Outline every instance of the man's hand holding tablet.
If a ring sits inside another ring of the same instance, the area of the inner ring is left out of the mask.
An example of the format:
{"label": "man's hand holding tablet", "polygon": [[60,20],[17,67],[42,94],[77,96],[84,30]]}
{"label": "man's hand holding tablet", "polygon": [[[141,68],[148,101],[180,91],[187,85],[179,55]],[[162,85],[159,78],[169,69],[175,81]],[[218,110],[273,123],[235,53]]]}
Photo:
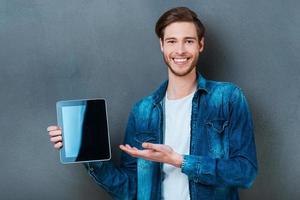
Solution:
{"label": "man's hand holding tablet", "polygon": [[52,125],[53,126],[49,126],[47,129],[48,132],[50,137],[50,140],[54,147],[55,148],[59,150],[61,147],[62,149],[63,144],[62,139],[62,132],[60,127]]}
{"label": "man's hand holding tablet", "polygon": [[111,154],[109,137],[106,104],[104,99],[88,99],[86,100],[78,100],[60,101],[56,103],[58,125],[48,127],[47,130],[49,132],[50,140],[56,149],[60,149],[60,159],[63,164],[69,163],[82,162],[104,161],[111,159]]}

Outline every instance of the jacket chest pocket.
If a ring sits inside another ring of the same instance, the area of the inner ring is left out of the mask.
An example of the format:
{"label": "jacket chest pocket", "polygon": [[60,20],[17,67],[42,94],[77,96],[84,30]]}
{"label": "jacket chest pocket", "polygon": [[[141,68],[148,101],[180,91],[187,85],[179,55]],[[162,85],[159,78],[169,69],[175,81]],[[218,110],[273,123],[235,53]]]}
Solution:
{"label": "jacket chest pocket", "polygon": [[136,146],[139,149],[143,149],[142,144],[142,143],[146,142],[153,143],[158,143],[158,138],[155,131],[139,131],[141,132],[136,132],[134,140],[135,140]]}
{"label": "jacket chest pocket", "polygon": [[226,128],[228,125],[228,121],[223,119],[216,119],[212,120],[207,120],[205,125],[206,125],[207,134],[208,146],[209,154],[214,158],[223,158],[225,154],[226,146],[227,148],[226,141],[226,136],[225,131],[226,133]]}

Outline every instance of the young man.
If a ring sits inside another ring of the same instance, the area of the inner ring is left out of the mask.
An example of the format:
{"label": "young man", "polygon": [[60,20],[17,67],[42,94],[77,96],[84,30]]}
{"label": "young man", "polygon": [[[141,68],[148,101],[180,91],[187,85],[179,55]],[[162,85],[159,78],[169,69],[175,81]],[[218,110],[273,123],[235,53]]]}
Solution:
{"label": "young man", "polygon": [[[196,65],[198,58],[204,47],[204,27],[193,11],[184,7],[178,7],[168,11],[161,16],[156,25],[156,32],[160,40],[160,46],[165,62],[168,67],[168,81],[164,82],[154,93],[138,102],[131,111],[126,131],[124,145],[119,145],[123,152],[121,158],[121,164],[118,168],[111,162],[104,162],[88,163],[86,166],[90,175],[100,185],[116,199],[156,200],[161,199],[178,200],[195,199],[228,199],[233,200],[238,199],[238,187],[247,188],[251,186],[256,176],[257,170],[257,163],[252,121],[246,100],[240,89],[233,84],[205,80],[196,70]],[[61,131],[58,126],[49,126],[48,130],[55,148],[62,148]]]}

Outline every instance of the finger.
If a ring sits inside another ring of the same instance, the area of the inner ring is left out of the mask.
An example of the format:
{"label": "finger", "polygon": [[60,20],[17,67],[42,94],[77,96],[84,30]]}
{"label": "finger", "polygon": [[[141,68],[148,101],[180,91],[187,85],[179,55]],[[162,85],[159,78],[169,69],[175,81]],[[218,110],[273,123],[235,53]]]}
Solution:
{"label": "finger", "polygon": [[156,150],[157,151],[162,151],[162,145],[158,144],[156,144],[144,142],[142,145],[143,148]]}
{"label": "finger", "polygon": [[144,142],[143,144],[142,142],[142,146],[143,148],[152,149],[153,147],[153,143]]}
{"label": "finger", "polygon": [[135,147],[133,147],[134,150],[139,150]]}
{"label": "finger", "polygon": [[156,161],[160,161],[162,158],[162,154],[159,152],[155,151],[151,149],[147,149],[145,150],[139,150],[135,152],[133,152],[133,156],[136,157],[142,158],[147,160]]}
{"label": "finger", "polygon": [[122,151],[123,150],[127,148],[123,145],[119,145],[119,147]]}
{"label": "finger", "polygon": [[51,137],[50,140],[52,143],[62,142],[62,136],[54,136],[56,137]]}
{"label": "finger", "polygon": [[131,148],[130,145],[126,144],[124,145],[120,145],[118,146],[122,149],[126,148],[124,149],[130,149]]}
{"label": "finger", "polygon": [[124,151],[130,155],[134,157],[144,158],[145,159],[152,160],[152,158],[155,152],[152,150],[140,150],[136,148],[131,148],[133,149],[125,149]]}
{"label": "finger", "polygon": [[48,133],[50,131],[58,130],[61,128],[59,126],[55,126],[54,125],[47,127],[47,129]]}
{"label": "finger", "polygon": [[134,148],[127,144],[125,145],[120,145],[120,148],[123,150],[131,151],[135,149]]}
{"label": "finger", "polygon": [[62,133],[62,131],[60,130],[54,130],[49,132],[50,137],[57,136],[61,135]]}
{"label": "finger", "polygon": [[123,151],[132,156],[136,156],[137,154],[138,153],[134,150],[129,149],[125,147],[126,148],[122,148]]}
{"label": "finger", "polygon": [[137,157],[139,154],[139,150],[137,148],[129,146],[130,145],[122,145],[118,146],[121,147],[119,148],[132,156]]}
{"label": "finger", "polygon": [[121,145],[119,146],[121,150],[122,150],[128,154],[134,157],[145,158],[143,159],[152,160],[157,160],[156,157],[160,157],[161,154],[159,153],[157,156],[158,151],[157,153],[156,151],[151,149],[139,150],[139,149],[135,147],[131,147],[131,146],[127,144],[125,145]]}
{"label": "finger", "polygon": [[131,145],[126,144],[125,146],[127,149],[134,150],[134,147],[129,146]]}
{"label": "finger", "polygon": [[55,144],[54,147],[54,148],[59,149],[63,146],[62,142],[59,142]]}
{"label": "finger", "polygon": [[125,151],[129,150],[133,150],[132,149],[129,145],[125,144],[127,145],[121,145],[119,146],[121,150],[125,150],[123,151],[127,150]]}

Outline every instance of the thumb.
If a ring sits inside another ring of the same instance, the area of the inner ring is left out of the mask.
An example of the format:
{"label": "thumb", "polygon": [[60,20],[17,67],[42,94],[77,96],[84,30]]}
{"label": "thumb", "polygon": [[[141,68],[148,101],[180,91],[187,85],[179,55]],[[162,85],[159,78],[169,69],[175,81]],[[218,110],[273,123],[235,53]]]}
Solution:
{"label": "thumb", "polygon": [[162,145],[160,144],[155,144],[146,142],[145,141],[142,145],[143,148],[150,149],[157,151],[162,151]]}

